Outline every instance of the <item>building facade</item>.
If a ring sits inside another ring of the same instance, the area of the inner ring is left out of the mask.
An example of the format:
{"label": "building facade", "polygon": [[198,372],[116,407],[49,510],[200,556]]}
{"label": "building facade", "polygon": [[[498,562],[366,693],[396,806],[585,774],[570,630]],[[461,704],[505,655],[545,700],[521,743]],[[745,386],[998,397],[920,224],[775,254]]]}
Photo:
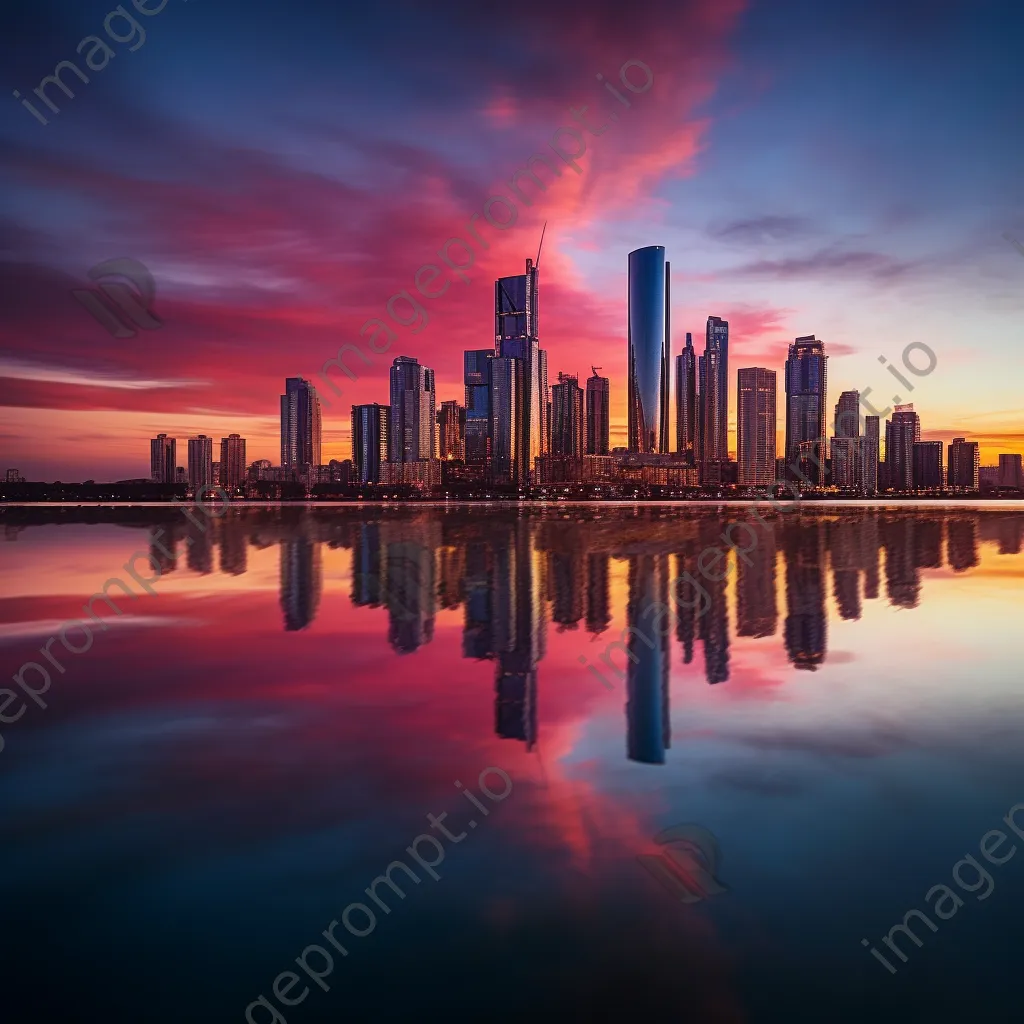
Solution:
{"label": "building facade", "polygon": [[390,417],[389,406],[373,403],[352,407],[352,458],[354,482],[358,485],[373,485],[381,482],[381,466],[388,458],[388,436]]}
{"label": "building facade", "polygon": [[886,483],[888,489],[899,491],[911,491],[914,487],[914,444],[920,441],[921,426],[919,417],[911,403],[896,406],[892,418],[886,421],[885,441]]}
{"label": "building facade", "polygon": [[441,402],[438,421],[439,456],[442,461],[465,460],[465,436],[466,410],[456,400]]}
{"label": "building facade", "polygon": [[698,405],[697,366],[696,354],[692,341],[692,334],[687,331],[685,345],[681,353],[676,356],[675,377],[676,452],[684,457],[689,465],[693,465],[697,462],[696,456]]}
{"label": "building facade", "polygon": [[863,487],[866,494],[876,494],[880,488],[879,474],[880,462],[880,416],[865,416],[864,425],[865,430],[862,447],[863,467]]}
{"label": "building facade", "polygon": [[547,451],[550,428],[548,420],[549,401],[546,354],[539,347],[539,283],[538,270],[531,259],[526,259],[525,274],[499,278],[495,283],[495,357],[516,358],[522,361],[522,382],[517,394],[515,413],[517,421],[513,428],[520,448],[517,457],[524,483],[529,481],[536,458]]}
{"label": "building facade", "polygon": [[551,454],[581,458],[584,453],[583,391],[579,386],[577,376],[559,372],[558,383],[551,387],[552,400]]}
{"label": "building facade", "polygon": [[775,481],[776,437],[777,412],[776,407],[777,380],[775,371],[763,368],[742,368],[738,371],[737,404],[737,446],[738,482],[741,486],[756,487],[768,487]]}
{"label": "building facade", "polygon": [[176,439],[164,434],[158,434],[157,438],[151,440],[151,470],[150,477],[153,482],[173,485],[176,481]]}
{"label": "building facade", "polygon": [[212,486],[215,482],[213,472],[213,438],[206,435],[200,435],[188,439],[188,482],[193,491],[198,492],[200,488]]}
{"label": "building facade", "polygon": [[320,401],[314,386],[302,378],[287,378],[285,394],[280,397],[281,429],[281,466],[299,468],[309,465],[320,465],[321,459],[322,426]]}
{"label": "building facade", "polygon": [[667,453],[669,416],[670,264],[666,262],[664,246],[650,246],[630,252],[628,259],[627,391],[628,450],[640,453]]}
{"label": "building facade", "polygon": [[729,323],[718,317],[709,316],[706,327],[705,351],[698,359],[698,407],[700,452],[698,460],[702,466],[719,466],[728,460],[728,347]]}
{"label": "building facade", "polygon": [[235,489],[243,486],[246,476],[246,440],[237,434],[231,434],[220,442],[219,482],[221,486],[227,489]]}
{"label": "building facade", "polygon": [[464,379],[466,420],[465,433],[465,459],[467,467],[474,470],[481,476],[485,473],[490,459],[491,391],[490,364],[495,355],[491,349],[480,350],[469,350],[464,352]]}
{"label": "building facade", "polygon": [[916,441],[913,446],[913,469],[914,489],[918,491],[938,491],[943,489],[944,485],[943,462],[943,445],[941,441]]}
{"label": "building facade", "polygon": [[610,451],[610,378],[600,376],[597,371],[600,368],[594,367],[586,385],[586,455],[608,455]]}
{"label": "building facade", "polygon": [[398,356],[393,362],[390,372],[390,406],[388,436],[388,460],[394,462],[411,462],[435,458],[437,453],[437,433],[435,375],[433,370],[421,365],[416,357]]}
{"label": "building facade", "polygon": [[977,491],[979,487],[980,450],[977,442],[969,442],[964,438],[954,438],[947,449],[947,487],[952,490]]}
{"label": "building facade", "polygon": [[798,337],[790,347],[785,369],[786,399],[786,424],[785,435],[787,471],[791,478],[804,480],[814,486],[821,486],[825,483],[826,432],[827,358],[824,345],[813,336]]}
{"label": "building facade", "polygon": [[491,441],[490,478],[494,484],[520,486],[527,482],[522,462],[524,450],[519,433],[523,420],[521,409],[524,386],[524,360],[512,357],[494,357],[490,365],[491,387],[491,418],[490,433]]}

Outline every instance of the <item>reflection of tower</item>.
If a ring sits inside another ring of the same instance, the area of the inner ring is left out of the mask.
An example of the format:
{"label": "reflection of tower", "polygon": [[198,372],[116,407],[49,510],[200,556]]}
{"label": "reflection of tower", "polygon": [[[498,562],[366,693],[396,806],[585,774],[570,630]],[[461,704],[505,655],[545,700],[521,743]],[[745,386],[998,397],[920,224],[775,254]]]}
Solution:
{"label": "reflection of tower", "polygon": [[280,600],[283,611],[286,631],[294,631],[306,628],[314,619],[319,603],[322,586],[322,556],[319,543],[312,540],[297,528],[287,535],[280,545]]}
{"label": "reflection of tower", "polygon": [[221,521],[221,529],[219,539],[219,556],[220,572],[235,575],[243,575],[247,570],[247,554],[248,544],[246,534],[242,522],[236,518],[226,518]]}
{"label": "reflection of tower", "polygon": [[441,607],[445,609],[457,609],[465,599],[464,581],[466,574],[466,546],[454,537],[451,542],[442,544],[438,552],[438,566],[439,576],[438,593]]}
{"label": "reflection of tower", "polygon": [[914,563],[916,568],[940,568],[942,564],[942,522],[936,519],[924,518],[919,518],[915,520],[914,545]]}
{"label": "reflection of tower", "polygon": [[777,626],[776,575],[777,547],[774,530],[760,529],[756,538],[757,543],[743,555],[737,554],[737,636],[769,637],[775,634]]}
{"label": "reflection of tower", "polygon": [[860,520],[859,526],[862,534],[861,550],[863,558],[863,567],[865,572],[864,595],[865,600],[878,599],[880,582],[879,557],[881,549],[879,531],[879,522],[877,514],[872,514],[864,520]]}
{"label": "reflection of tower", "polygon": [[[706,679],[709,685],[729,681],[729,624],[724,573],[725,559],[723,558],[720,567],[713,571],[713,575],[723,577],[718,579],[699,577],[708,597],[707,611],[698,617],[698,637],[703,643]],[[700,525],[701,541],[700,549],[702,553],[710,549],[718,550],[721,543],[717,525],[709,521],[702,521]]]}
{"label": "reflection of tower", "polygon": [[668,557],[663,555],[640,554],[630,557],[627,623],[629,637],[627,651],[627,753],[630,760],[647,764],[664,764],[666,749],[670,747],[671,727],[669,712],[669,634],[671,629],[668,602]]}
{"label": "reflection of tower", "polygon": [[493,651],[494,616],[492,578],[492,562],[489,545],[482,540],[471,540],[466,546],[464,583],[465,589],[464,623],[462,648],[464,657],[482,659],[490,657]]}
{"label": "reflection of tower", "polygon": [[674,609],[676,616],[676,636],[683,648],[683,664],[690,664],[693,660],[697,613],[700,606],[700,594],[683,574],[688,572],[690,580],[694,578],[693,573],[695,566],[693,541],[689,540],[685,543],[684,550],[676,555],[676,564],[673,588]]}
{"label": "reflection of tower", "polygon": [[358,525],[358,530],[353,546],[352,581],[350,601],[354,606],[377,606],[381,605],[381,554],[380,527],[378,523],[363,522]]}
{"label": "reflection of tower", "polygon": [[610,601],[610,590],[609,555],[604,552],[594,552],[587,555],[586,616],[586,629],[593,634],[601,634],[611,623]]}
{"label": "reflection of tower", "polygon": [[883,547],[885,556],[885,571],[887,595],[893,606],[912,608],[917,607],[920,579],[914,558],[914,520],[900,516],[884,520],[882,526]]}
{"label": "reflection of tower", "polygon": [[784,535],[784,551],[786,558],[786,581],[787,615],[785,625],[785,638],[787,653],[797,668],[814,670],[825,660],[826,646],[826,629],[823,524],[811,522],[788,527]]}
{"label": "reflection of tower", "polygon": [[862,523],[855,519],[843,519],[830,525],[828,537],[833,579],[833,592],[841,619],[856,620],[861,617],[860,582],[859,571],[862,560],[859,556],[858,545],[862,535]]}
{"label": "reflection of tower", "polygon": [[188,568],[197,573],[205,575],[213,572],[213,523],[210,522],[206,531],[195,528],[187,532],[186,559]]}
{"label": "reflection of tower", "polygon": [[423,521],[399,522],[389,521],[381,525],[382,553],[383,600],[387,607],[389,622],[388,637],[390,645],[397,653],[411,653],[432,639],[435,619],[437,586],[435,552],[439,544],[440,525],[436,520]]}
{"label": "reflection of tower", "polygon": [[[161,575],[165,575],[177,568],[177,557],[178,543],[186,532],[184,524],[179,519],[175,518],[159,531],[153,530],[150,534],[149,554],[153,564],[157,566]],[[161,547],[172,553],[170,558],[165,552],[160,550]],[[156,540],[161,543],[157,546]]]}
{"label": "reflection of tower", "polygon": [[496,732],[499,737],[525,741],[529,751],[537,738],[537,665],[543,657],[545,648],[542,561],[540,553],[536,549],[532,523],[522,520],[492,532],[495,554],[494,564],[495,652],[497,659],[495,709]]}
{"label": "reflection of tower", "polygon": [[977,516],[950,519],[947,523],[947,556],[950,567],[957,572],[963,572],[978,565]]}
{"label": "reflection of tower", "polygon": [[549,564],[549,584],[552,589],[552,619],[562,629],[576,629],[583,616],[583,552],[580,542],[580,532],[577,527],[566,531],[557,525],[552,532],[554,544],[548,554]]}

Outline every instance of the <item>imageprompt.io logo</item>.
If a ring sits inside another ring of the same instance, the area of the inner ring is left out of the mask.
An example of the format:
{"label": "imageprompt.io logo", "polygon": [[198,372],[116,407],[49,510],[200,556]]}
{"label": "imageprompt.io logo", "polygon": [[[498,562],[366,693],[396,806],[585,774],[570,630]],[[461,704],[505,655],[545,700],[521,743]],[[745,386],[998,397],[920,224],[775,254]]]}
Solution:
{"label": "imageprompt.io logo", "polygon": [[[150,311],[155,295],[155,281],[147,267],[137,260],[125,256],[105,261],[93,267],[87,274],[91,280],[101,282],[105,279],[113,279],[106,283],[100,283],[97,289],[75,289],[72,294],[111,335],[121,338],[134,337],[137,332],[134,328],[156,330],[163,326],[162,321]],[[133,288],[123,282],[128,280]]]}
{"label": "imageprompt.io logo", "polygon": [[717,879],[717,872],[721,859],[721,851],[715,836],[704,827],[694,824],[681,824],[669,828],[654,837],[654,842],[665,848],[661,854],[638,855],[638,860],[679,902],[693,904],[730,890]]}

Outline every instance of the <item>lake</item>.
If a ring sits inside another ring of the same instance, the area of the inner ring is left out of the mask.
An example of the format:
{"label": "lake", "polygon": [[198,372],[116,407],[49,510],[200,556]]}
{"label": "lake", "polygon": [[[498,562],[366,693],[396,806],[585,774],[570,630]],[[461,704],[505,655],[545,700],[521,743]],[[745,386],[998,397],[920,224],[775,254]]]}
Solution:
{"label": "lake", "polygon": [[232,508],[222,515],[170,507],[2,509],[0,643],[8,696],[0,690],[0,875],[5,1021],[272,1022],[459,1020],[778,1022],[1020,1020],[1024,903],[1024,848],[1023,510],[1010,505],[881,508],[867,504],[756,516],[744,507],[630,505]]}

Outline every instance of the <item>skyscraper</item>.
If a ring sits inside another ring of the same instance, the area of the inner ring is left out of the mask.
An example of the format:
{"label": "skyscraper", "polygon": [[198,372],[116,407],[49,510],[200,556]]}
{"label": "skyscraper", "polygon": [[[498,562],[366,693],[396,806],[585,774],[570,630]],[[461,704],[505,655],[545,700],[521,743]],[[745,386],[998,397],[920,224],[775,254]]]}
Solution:
{"label": "skyscraper", "polygon": [[438,419],[439,455],[442,460],[465,460],[465,436],[466,410],[456,401],[447,401],[441,403]]}
{"label": "skyscraper", "polygon": [[552,454],[567,456],[580,457],[584,454],[583,391],[579,386],[577,376],[559,372],[558,383],[551,387],[552,397],[552,415],[551,446]]}
{"label": "skyscraper", "polygon": [[319,466],[321,462],[321,447],[322,433],[320,400],[314,386],[304,378],[286,378],[286,392],[281,397],[281,466],[299,469],[306,466]]}
{"label": "skyscraper", "polygon": [[897,405],[891,419],[886,421],[885,438],[886,460],[886,476],[888,488],[898,491],[911,491],[914,486],[913,463],[913,445],[920,440],[920,420],[912,404]]}
{"label": "skyscraper", "polygon": [[598,376],[598,367],[592,367],[592,376],[587,379],[586,390],[586,454],[607,455],[610,451],[610,378]]}
{"label": "skyscraper", "polygon": [[520,486],[526,482],[525,471],[522,462],[524,448],[519,433],[523,420],[521,409],[524,381],[525,360],[512,357],[494,357],[490,364],[491,388],[491,479],[496,484]]}
{"label": "skyscraper", "polygon": [[172,484],[176,483],[176,439],[162,433],[155,438],[151,440],[151,480],[157,483]]}
{"label": "skyscraper", "polygon": [[436,399],[434,371],[419,364],[417,358],[399,355],[393,362],[390,373],[390,419],[388,433],[388,461],[402,463],[429,460],[436,457]]}
{"label": "skyscraper", "polygon": [[380,483],[381,463],[388,460],[388,435],[390,410],[388,406],[374,403],[352,406],[352,458],[355,484],[360,485]]}
{"label": "skyscraper", "polygon": [[465,458],[467,466],[482,472],[486,469],[490,455],[491,385],[490,364],[495,352],[488,350],[470,350],[464,352],[464,377],[466,420],[465,435]]}
{"label": "skyscraper", "polygon": [[697,394],[697,375],[696,354],[693,346],[691,333],[687,331],[685,348],[676,357],[675,377],[676,451],[685,457],[688,464],[692,465],[696,462],[697,420],[698,415]]}
{"label": "skyscraper", "polygon": [[628,447],[631,452],[664,453],[668,452],[670,313],[670,264],[666,262],[664,246],[649,246],[630,252],[628,259],[628,321],[627,328],[628,374],[627,408],[628,416]]}
{"label": "skyscraper", "polygon": [[237,434],[231,434],[226,438],[222,438],[220,445],[220,485],[227,489],[234,489],[240,487],[244,483],[246,474],[246,440]]}
{"label": "skyscraper", "polygon": [[495,282],[495,355],[504,358],[517,358],[523,361],[521,386],[517,392],[516,419],[515,431],[520,449],[517,459],[524,484],[529,482],[537,457],[546,453],[549,428],[547,422],[548,396],[546,355],[539,348],[538,293],[538,270],[531,259],[526,259],[526,274],[500,278]]}
{"label": "skyscraper", "polygon": [[738,371],[737,438],[738,481],[740,485],[758,487],[771,485],[775,480],[776,438],[776,372],[763,368],[743,368]]}
{"label": "skyscraper", "polygon": [[214,485],[213,472],[213,438],[206,435],[200,435],[188,439],[188,483],[197,494],[200,488]]}
{"label": "skyscraper", "polygon": [[698,403],[700,450],[698,461],[705,465],[721,464],[728,460],[728,343],[729,327],[728,322],[711,315],[707,320],[705,349],[698,361],[699,392]]}
{"label": "skyscraper", "polygon": [[954,438],[948,448],[947,484],[950,489],[976,491],[979,487],[979,469],[980,461],[979,446],[977,442],[967,442],[965,438]]}
{"label": "skyscraper", "polygon": [[787,472],[798,479],[805,477],[812,485],[819,486],[825,482],[825,409],[827,385],[827,357],[823,344],[812,336],[798,337],[790,347],[785,369],[786,397],[786,452]]}

